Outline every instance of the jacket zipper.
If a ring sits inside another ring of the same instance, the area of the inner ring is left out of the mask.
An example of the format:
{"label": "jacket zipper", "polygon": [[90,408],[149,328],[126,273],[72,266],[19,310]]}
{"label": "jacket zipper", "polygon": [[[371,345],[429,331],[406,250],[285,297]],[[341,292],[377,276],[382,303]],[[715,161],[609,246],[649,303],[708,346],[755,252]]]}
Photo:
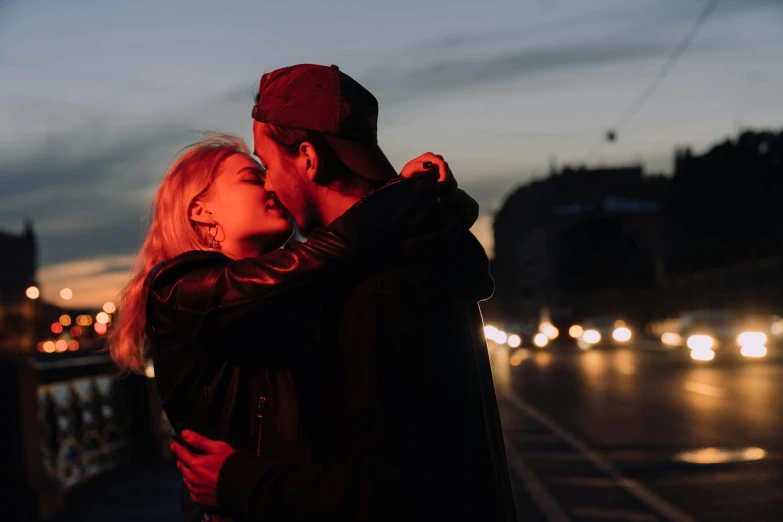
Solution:
{"label": "jacket zipper", "polygon": [[263,426],[264,410],[267,400],[265,396],[259,396],[258,399],[256,413],[256,455],[261,456],[262,441],[263,435]]}
{"label": "jacket zipper", "polygon": [[[259,396],[258,399],[255,417],[256,421],[255,431],[256,437],[256,455],[261,457],[261,451],[263,436],[263,426],[264,410],[267,400],[265,396]],[[207,510],[201,522],[211,522],[214,520],[213,513]]]}

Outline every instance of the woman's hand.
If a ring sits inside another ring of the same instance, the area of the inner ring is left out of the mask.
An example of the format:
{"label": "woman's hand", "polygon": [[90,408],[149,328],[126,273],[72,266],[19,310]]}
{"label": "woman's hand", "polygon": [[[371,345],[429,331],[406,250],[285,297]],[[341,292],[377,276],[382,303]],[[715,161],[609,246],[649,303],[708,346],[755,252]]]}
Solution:
{"label": "woman's hand", "polygon": [[447,183],[451,185],[456,189],[457,183],[447,163],[442,156],[428,152],[408,162],[402,169],[401,176],[408,178],[419,176],[425,176],[432,177],[433,180],[437,179],[437,183]]}
{"label": "woman's hand", "polygon": [[462,190],[457,189],[457,182],[447,163],[442,156],[428,152],[405,164],[400,176],[408,178],[420,176],[427,176],[436,179],[438,183],[445,183],[450,185],[450,191],[439,198],[442,205],[469,228],[477,221],[479,213],[479,205],[475,200]]}

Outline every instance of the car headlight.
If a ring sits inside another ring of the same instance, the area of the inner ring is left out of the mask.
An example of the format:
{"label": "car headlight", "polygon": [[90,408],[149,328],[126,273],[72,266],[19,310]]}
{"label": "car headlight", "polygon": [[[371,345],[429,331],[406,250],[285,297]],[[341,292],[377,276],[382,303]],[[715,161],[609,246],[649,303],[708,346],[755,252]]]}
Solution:
{"label": "car headlight", "polygon": [[548,344],[549,340],[549,339],[546,335],[542,333],[537,333],[534,337],[533,341],[536,346],[540,348],[544,347]]}
{"label": "car headlight", "polygon": [[767,337],[764,333],[760,332],[742,332],[738,337],[738,344],[743,347],[746,346],[764,346],[767,341]]}
{"label": "car headlight", "polygon": [[584,329],[579,325],[574,324],[576,325],[572,325],[569,329],[569,336],[575,339],[577,339],[582,336],[583,332],[584,334]]}
{"label": "car headlight", "polygon": [[556,339],[559,335],[559,330],[555,326],[550,323],[544,323],[540,325],[539,331],[545,335],[548,339],[552,340]]}
{"label": "car headlight", "polygon": [[614,330],[612,336],[615,341],[620,342],[626,342],[630,340],[632,336],[631,330],[626,327],[619,327]]}
{"label": "car headlight", "polygon": [[741,355],[751,358],[761,358],[767,356],[767,348],[762,345],[743,345],[741,348]]}
{"label": "car headlight", "polygon": [[601,341],[601,337],[600,333],[596,330],[591,329],[585,331],[582,336],[582,340],[590,344],[596,344]]}
{"label": "car headlight", "polygon": [[715,345],[715,339],[710,336],[706,335],[691,335],[687,340],[687,346],[692,350],[711,350]]}
{"label": "car headlight", "polygon": [[692,359],[700,361],[712,361],[715,357],[715,352],[710,348],[693,348],[690,354]]}
{"label": "car headlight", "polygon": [[680,335],[676,333],[666,332],[661,335],[661,339],[662,343],[668,346],[680,346],[682,343],[682,339]]}

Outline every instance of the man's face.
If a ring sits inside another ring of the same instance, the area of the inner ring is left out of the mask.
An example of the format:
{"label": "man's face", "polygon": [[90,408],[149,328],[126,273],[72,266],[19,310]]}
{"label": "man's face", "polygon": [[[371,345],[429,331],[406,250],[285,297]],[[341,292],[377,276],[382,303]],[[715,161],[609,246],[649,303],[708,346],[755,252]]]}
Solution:
{"label": "man's face", "polygon": [[266,124],[254,120],[253,126],[254,142],[254,153],[266,169],[265,190],[273,194],[286,209],[296,222],[301,232],[306,235],[317,226],[317,212],[310,196],[311,181],[306,176],[302,162],[288,156],[267,135],[264,129]]}

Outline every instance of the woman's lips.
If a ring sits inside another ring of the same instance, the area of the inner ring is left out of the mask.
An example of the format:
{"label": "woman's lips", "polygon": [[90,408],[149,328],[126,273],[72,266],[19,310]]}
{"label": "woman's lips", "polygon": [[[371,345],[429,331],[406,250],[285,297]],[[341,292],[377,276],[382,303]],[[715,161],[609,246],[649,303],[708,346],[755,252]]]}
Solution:
{"label": "woman's lips", "polygon": [[275,211],[280,213],[284,215],[288,215],[286,209],[279,204],[275,198],[270,197],[266,202],[264,206],[266,211]]}

